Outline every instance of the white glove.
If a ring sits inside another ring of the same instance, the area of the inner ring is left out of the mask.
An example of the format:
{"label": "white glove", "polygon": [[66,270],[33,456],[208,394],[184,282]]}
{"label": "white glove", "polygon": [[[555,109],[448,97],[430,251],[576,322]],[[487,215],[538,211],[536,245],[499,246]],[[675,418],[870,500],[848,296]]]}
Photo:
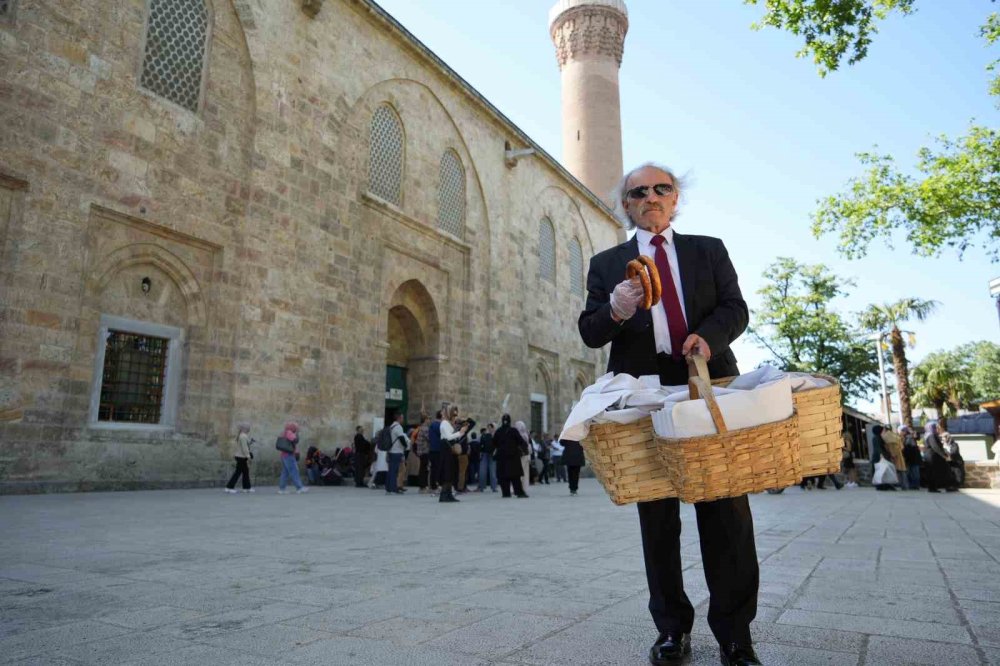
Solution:
{"label": "white glove", "polygon": [[638,306],[644,299],[644,290],[641,284],[636,280],[630,280],[626,279],[617,285],[613,291],[610,298],[610,303],[613,313],[621,320],[626,320],[631,318],[635,313]]}

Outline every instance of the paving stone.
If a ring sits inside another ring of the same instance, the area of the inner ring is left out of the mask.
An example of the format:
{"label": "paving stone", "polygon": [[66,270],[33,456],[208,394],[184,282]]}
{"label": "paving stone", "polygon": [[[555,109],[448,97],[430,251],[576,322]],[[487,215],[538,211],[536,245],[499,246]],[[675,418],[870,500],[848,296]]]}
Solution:
{"label": "paving stone", "polygon": [[500,657],[517,651],[547,635],[571,625],[573,622],[565,618],[530,614],[522,612],[516,613],[503,612],[474,624],[463,627],[427,642],[426,646],[456,652],[471,654],[482,657]]}
{"label": "paving stone", "polygon": [[93,665],[120,664],[142,655],[154,655],[173,651],[186,645],[193,645],[192,642],[178,640],[175,636],[143,631],[132,631],[121,635],[102,639],[84,642],[78,645],[66,646],[56,650],[46,651],[45,655],[74,660]]}
{"label": "paving stone", "polygon": [[404,664],[408,666],[486,666],[494,664],[493,660],[471,654],[450,652],[425,645],[403,647],[387,641],[367,639],[350,636],[345,636],[310,644],[290,652],[283,657],[291,663],[308,664],[349,664],[353,666],[385,666],[391,664]]}
{"label": "paving stone", "polygon": [[868,643],[865,664],[873,666],[904,664],[918,666],[939,666],[943,664],[950,666],[979,666],[981,662],[975,649],[970,646],[948,644],[915,639],[906,639],[872,636]]}
{"label": "paving stone", "polygon": [[275,624],[268,624],[241,631],[212,636],[198,641],[206,644],[227,649],[232,652],[246,652],[258,655],[279,658],[294,650],[315,642],[328,640],[332,637],[331,633],[318,631],[294,625],[294,621]]}
{"label": "paving stone", "polygon": [[971,639],[964,628],[955,626],[924,622],[868,617],[852,614],[847,614],[794,609],[784,611],[777,621],[780,624],[834,629],[844,631],[910,638],[920,638],[952,643],[971,643]]}
{"label": "paving stone", "polygon": [[70,623],[48,628],[22,632],[11,636],[0,638],[0,654],[5,659],[11,661],[57,651],[62,648],[75,648],[89,641],[98,640],[110,637],[128,635],[128,629],[91,621]]}

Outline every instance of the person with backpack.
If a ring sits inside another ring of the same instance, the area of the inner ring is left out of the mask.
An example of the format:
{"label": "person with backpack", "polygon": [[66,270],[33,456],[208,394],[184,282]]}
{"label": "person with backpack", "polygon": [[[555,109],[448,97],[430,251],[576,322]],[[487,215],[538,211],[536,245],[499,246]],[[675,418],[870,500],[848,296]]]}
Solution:
{"label": "person with backpack", "polygon": [[283,434],[276,439],[276,448],[280,453],[282,468],[280,477],[278,494],[287,494],[286,487],[290,478],[296,487],[298,495],[309,491],[302,483],[297,465],[298,460],[299,426],[294,422],[287,422]]}
{"label": "person with backpack", "polygon": [[388,469],[386,475],[386,494],[401,494],[405,492],[405,488],[399,487],[398,476],[404,457],[410,445],[410,441],[402,427],[403,415],[401,411],[392,410],[390,423],[384,427],[380,433],[377,446],[380,452],[385,452],[387,456]]}

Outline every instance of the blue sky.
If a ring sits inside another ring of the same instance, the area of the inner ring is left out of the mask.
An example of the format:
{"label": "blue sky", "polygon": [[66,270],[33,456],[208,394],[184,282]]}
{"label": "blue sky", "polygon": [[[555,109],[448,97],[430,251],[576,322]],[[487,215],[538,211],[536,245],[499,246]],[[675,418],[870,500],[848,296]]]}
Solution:
{"label": "blue sky", "polygon": [[[892,18],[882,25],[864,61],[821,78],[810,60],[793,57],[800,45],[795,37],[772,29],[753,31],[749,25],[763,13],[736,0],[626,0],[631,19],[620,76],[625,168],[650,160],[664,162],[693,179],[676,230],[718,236],[726,242],[751,309],[756,305],[763,269],[778,256],[791,256],[806,263],[826,263],[837,274],[857,281],[850,295],[836,304],[841,311],[854,312],[868,304],[912,296],[940,300],[939,310],[928,321],[908,326],[917,333],[917,346],[908,352],[910,360],[972,340],[1000,341],[1000,324],[986,285],[1000,270],[981,250],[971,250],[960,260],[953,252],[934,259],[916,257],[901,241],[894,250],[874,245],[865,259],[849,261],[836,254],[836,237],[812,238],[809,219],[818,198],[843,191],[847,179],[862,172],[853,153],[878,148],[909,168],[918,149],[940,134],[961,135],[972,119],[994,127],[999,114],[987,92],[986,64],[999,56],[978,38],[978,27],[997,6],[983,0],[917,0],[917,14]],[[547,28],[547,12],[554,2],[517,0],[481,3],[464,0],[380,0],[381,5],[553,156],[561,157],[559,73]],[[767,357],[746,336],[733,346],[745,371]]]}

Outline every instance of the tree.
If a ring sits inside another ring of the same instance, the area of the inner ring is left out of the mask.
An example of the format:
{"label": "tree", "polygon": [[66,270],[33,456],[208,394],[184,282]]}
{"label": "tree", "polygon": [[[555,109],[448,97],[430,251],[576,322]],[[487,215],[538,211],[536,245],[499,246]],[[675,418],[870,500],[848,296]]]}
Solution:
{"label": "tree", "polygon": [[843,58],[847,57],[848,64],[852,65],[865,58],[873,35],[878,32],[876,21],[885,20],[893,11],[906,15],[912,13],[914,0],[744,0],[746,4],[758,6],[763,1],[766,12],[763,18],[752,25],[754,29],[773,27],[804,37],[805,45],[796,53],[796,57],[805,57],[811,54],[821,76],[838,69]]}
{"label": "tree", "polygon": [[860,333],[848,325],[842,316],[830,307],[835,298],[848,295],[844,288],[854,284],[833,275],[826,266],[801,264],[789,257],[776,259],[764,272],[765,286],[758,290],[762,298],[762,306],[754,311],[749,332],[759,345],[770,352],[776,365],[786,371],[828,374],[840,380],[844,398],[863,399],[876,388],[878,366],[876,357]]}
{"label": "tree", "polygon": [[910,402],[910,389],[904,340],[899,325],[913,318],[919,321],[925,320],[938,306],[936,301],[913,298],[905,298],[892,303],[870,305],[859,316],[860,325],[863,329],[880,334],[888,332],[890,348],[896,377],[898,397],[903,424],[912,425],[912,412]]}
{"label": "tree", "polygon": [[[881,239],[891,246],[894,233],[902,230],[914,253],[924,256],[937,256],[946,248],[956,249],[959,257],[972,245],[979,245],[996,262],[1000,256],[1000,132],[971,122],[967,134],[956,139],[940,136],[935,148],[922,147],[917,153],[916,176],[907,175],[898,169],[892,157],[871,152],[858,153],[857,157],[867,169],[863,176],[849,180],[847,192],[819,200],[811,228],[817,237],[825,233],[839,233],[839,252],[850,258],[864,256],[872,240]],[[992,13],[979,31],[990,47],[1000,41],[1000,15]],[[987,67],[995,75],[989,84],[989,93],[1000,100],[1000,60],[996,60]]]}
{"label": "tree", "polygon": [[933,407],[936,411],[939,419],[957,414],[960,409],[971,407],[974,391],[967,359],[959,352],[936,352],[929,355],[913,368],[911,389],[913,404],[922,407]]}
{"label": "tree", "polygon": [[[918,150],[915,177],[899,169],[894,158],[874,151],[857,153],[865,173],[848,181],[845,192],[818,200],[811,229],[816,237],[829,233],[839,234],[838,250],[850,259],[864,256],[871,242],[878,239],[891,246],[895,234],[901,231],[916,255],[937,256],[946,249],[955,249],[960,258],[970,246],[980,246],[995,262],[1000,258],[1000,132],[972,122],[966,135],[953,139],[941,135],[935,146]],[[744,0],[746,4],[765,6],[765,15],[753,28],[774,27],[804,38],[805,44],[796,56],[812,56],[822,77],[837,69],[845,58],[851,66],[864,59],[879,22],[895,12],[905,16],[914,13],[914,0]],[[991,13],[978,32],[988,47],[1000,43],[1000,14]],[[992,76],[988,91],[1000,101],[1000,58],[986,67]]]}
{"label": "tree", "polygon": [[971,403],[975,405],[1000,398],[1000,345],[986,341],[963,344],[954,351],[961,361],[971,382],[972,394]]}

